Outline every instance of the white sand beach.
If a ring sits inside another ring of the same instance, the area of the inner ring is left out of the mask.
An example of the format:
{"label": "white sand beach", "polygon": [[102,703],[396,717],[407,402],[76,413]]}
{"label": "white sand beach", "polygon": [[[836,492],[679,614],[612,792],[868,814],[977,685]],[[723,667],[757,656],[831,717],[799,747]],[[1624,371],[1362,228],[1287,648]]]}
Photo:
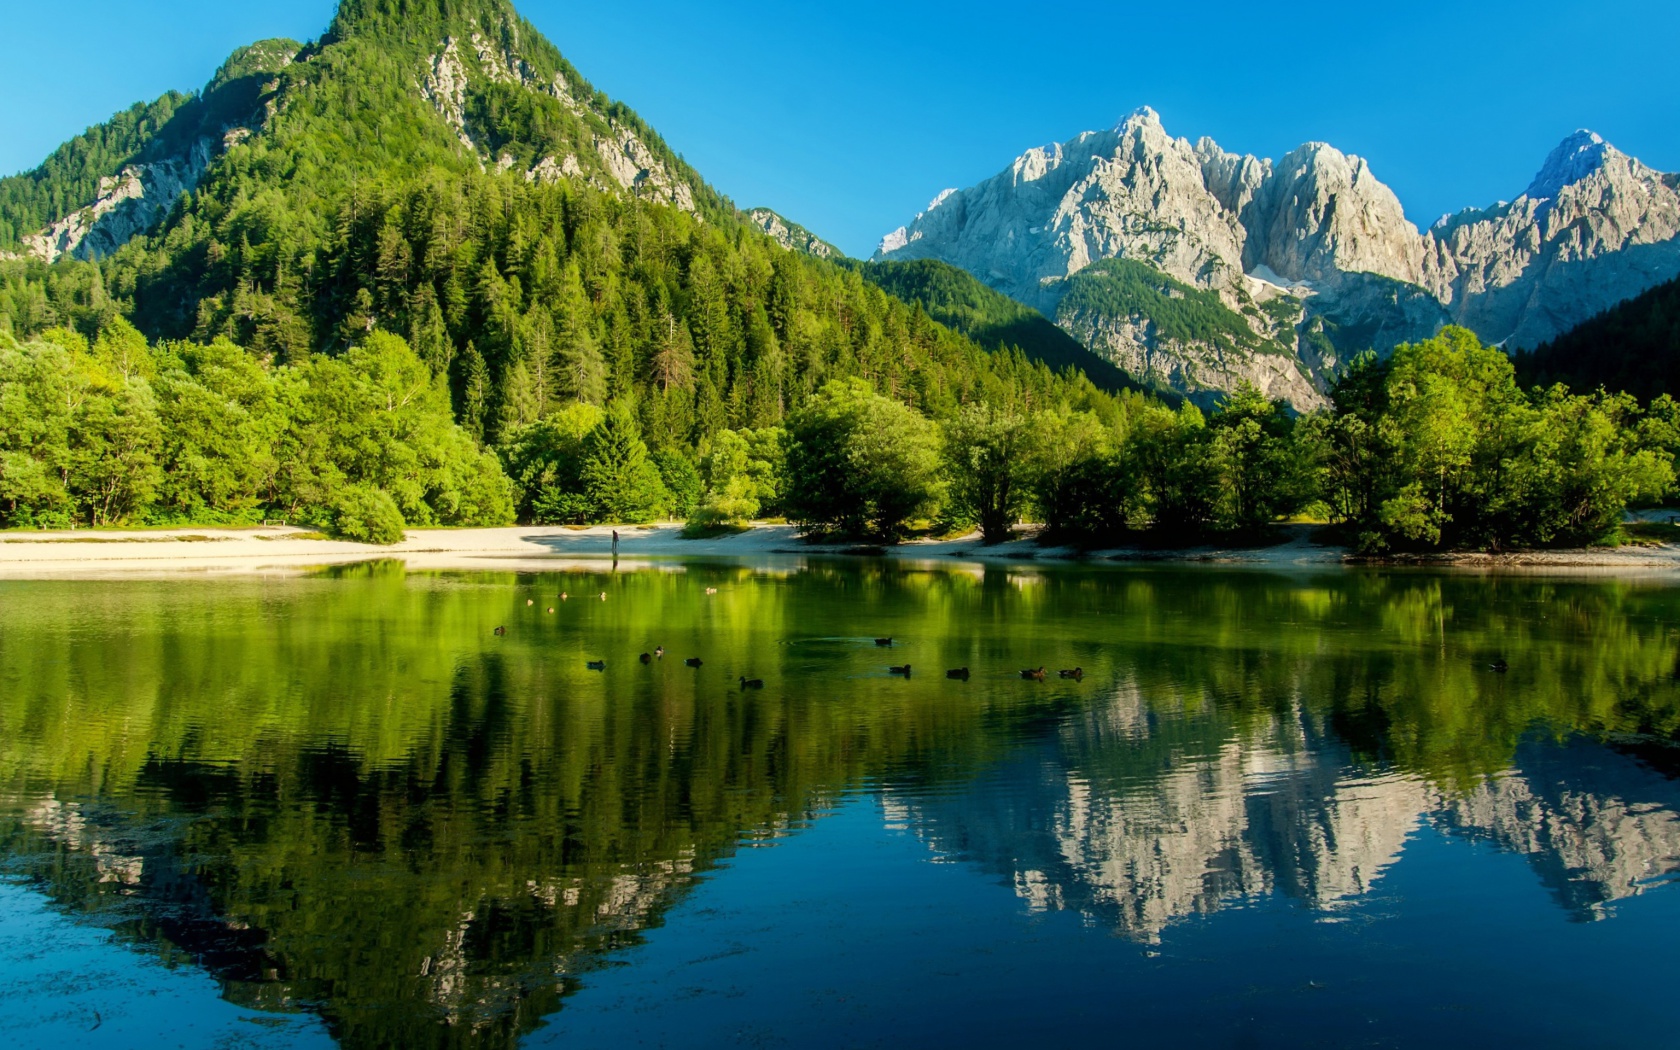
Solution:
{"label": "white sand beach", "polygon": [[[384,547],[318,538],[317,534],[289,527],[264,527],[0,533],[0,579],[50,579],[178,575],[184,573],[212,575],[295,574],[325,567],[394,558],[417,570],[459,569],[542,571],[605,569],[611,565],[613,528],[535,527],[411,530],[402,544]],[[1313,544],[1308,527],[1292,527],[1287,543],[1258,548],[1202,547],[1172,550],[1132,548],[1092,551],[1042,546],[1029,537],[993,546],[982,546],[978,534],[953,539],[915,541],[883,549],[807,543],[790,524],[759,524],[737,535],[685,540],[680,523],[620,527],[620,569],[682,557],[751,558],[869,555],[914,562],[1146,562],[1214,564],[1286,569],[1337,567],[1349,560],[1346,549]],[[1680,545],[1440,556],[1413,560],[1409,564],[1493,571],[1589,571],[1648,574],[1680,571]]]}

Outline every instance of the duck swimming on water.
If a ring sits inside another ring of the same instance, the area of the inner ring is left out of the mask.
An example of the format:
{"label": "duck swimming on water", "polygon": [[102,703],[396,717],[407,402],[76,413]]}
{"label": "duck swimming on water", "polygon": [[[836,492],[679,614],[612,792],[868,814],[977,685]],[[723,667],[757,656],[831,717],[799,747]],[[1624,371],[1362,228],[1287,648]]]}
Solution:
{"label": "duck swimming on water", "polygon": [[594,660],[587,663],[588,669],[595,671],[604,671],[607,663],[603,660]]}
{"label": "duck swimming on water", "polygon": [[1082,680],[1083,676],[1082,668],[1076,668],[1069,670],[1061,670],[1057,672],[1060,679]]}
{"label": "duck swimming on water", "polygon": [[741,690],[758,689],[764,689],[764,683],[762,679],[749,679],[741,675],[740,682]]}
{"label": "duck swimming on water", "polygon": [[497,626],[493,633],[497,636],[506,636],[506,630],[505,626]]}
{"label": "duck swimming on water", "polygon": [[663,646],[658,646],[654,651],[655,657],[662,659],[665,654],[665,650]]}
{"label": "duck swimming on water", "polygon": [[879,647],[891,647],[893,644],[893,640],[891,637],[875,638],[875,645]]}
{"label": "duck swimming on water", "polygon": [[691,668],[698,668],[702,666],[702,660],[699,658],[689,658],[685,660],[685,665]]}
{"label": "duck swimming on water", "polygon": [[911,665],[908,664],[900,666],[893,666],[889,667],[889,673],[895,676],[910,677],[912,670]]}
{"label": "duck swimming on water", "polygon": [[646,665],[651,663],[653,658],[651,654],[645,652],[640,655],[639,659],[642,664]]}
{"label": "duck swimming on water", "polygon": [[946,671],[946,679],[967,681],[970,677],[970,672],[967,667],[956,669]]}
{"label": "duck swimming on water", "polygon": [[1028,680],[1032,680],[1043,681],[1046,676],[1046,672],[1045,668],[1041,666],[1035,670],[1031,669],[1022,670],[1020,673],[1021,678]]}

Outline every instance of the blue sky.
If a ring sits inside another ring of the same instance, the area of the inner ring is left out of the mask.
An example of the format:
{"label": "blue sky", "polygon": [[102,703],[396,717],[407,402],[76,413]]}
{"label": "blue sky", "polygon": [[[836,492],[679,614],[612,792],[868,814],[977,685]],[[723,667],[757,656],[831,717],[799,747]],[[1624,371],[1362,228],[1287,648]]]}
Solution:
{"label": "blue sky", "polygon": [[[1680,84],[1673,72],[1680,8],[1673,0],[1411,0],[1404,4],[1339,0],[970,3],[959,6],[915,0],[849,0],[845,3],[524,0],[518,6],[598,87],[632,105],[712,182],[742,206],[769,205],[856,255],[915,214],[943,187],[971,184],[1000,170],[1023,149],[1113,124],[1139,105],[1153,105],[1175,136],[1211,135],[1227,149],[1275,157],[1309,139],[1365,156],[1420,226],[1447,212],[1520,194],[1550,148],[1576,127],[1589,127],[1658,169],[1680,171]],[[9,45],[0,81],[0,173],[32,168],[62,140],[136,100],[201,85],[232,48],[268,36],[316,37],[327,27],[336,0],[169,0],[0,0]]]}

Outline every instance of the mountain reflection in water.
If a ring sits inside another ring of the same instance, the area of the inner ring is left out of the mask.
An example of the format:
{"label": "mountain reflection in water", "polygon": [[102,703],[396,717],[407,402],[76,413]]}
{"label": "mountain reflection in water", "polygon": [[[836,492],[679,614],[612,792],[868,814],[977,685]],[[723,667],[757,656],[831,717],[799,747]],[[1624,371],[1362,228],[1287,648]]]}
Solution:
{"label": "mountain reflection in water", "polygon": [[[776,570],[698,563],[615,576],[415,575],[384,565],[291,581],[6,583],[0,608],[0,864],[70,912],[93,917],[135,949],[203,967],[241,1007],[318,1014],[344,1046],[511,1046],[659,925],[688,890],[742,846],[794,834],[849,798],[867,794],[929,848],[1002,879],[1030,909],[1076,911],[1097,928],[1151,944],[1170,937],[1174,922],[1250,899],[1287,899],[1327,915],[1369,896],[1424,826],[1523,856],[1569,920],[1612,919],[1616,902],[1661,886],[1680,866],[1680,790],[1661,746],[1680,725],[1678,591],[1667,584],[1344,573],[1298,577],[1210,570],[922,570],[875,565],[790,562]],[[1019,667],[1083,667],[1083,682],[1023,682]],[[556,601],[607,587],[610,602]],[[635,657],[659,644],[671,655],[644,667]],[[943,667],[972,667],[972,681],[945,681]],[[886,674],[888,662],[917,668],[908,682]],[[739,689],[739,675],[765,678],[764,691]],[[889,658],[873,638],[899,639]]]}

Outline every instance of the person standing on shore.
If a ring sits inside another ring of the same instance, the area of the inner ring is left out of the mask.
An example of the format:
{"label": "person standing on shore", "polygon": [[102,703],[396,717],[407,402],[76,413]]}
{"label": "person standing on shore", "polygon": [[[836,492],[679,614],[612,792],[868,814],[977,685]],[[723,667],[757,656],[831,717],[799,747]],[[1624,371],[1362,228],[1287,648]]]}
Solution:
{"label": "person standing on shore", "polygon": [[612,533],[612,557],[617,560],[619,553],[619,546],[620,538],[618,530],[614,529]]}

